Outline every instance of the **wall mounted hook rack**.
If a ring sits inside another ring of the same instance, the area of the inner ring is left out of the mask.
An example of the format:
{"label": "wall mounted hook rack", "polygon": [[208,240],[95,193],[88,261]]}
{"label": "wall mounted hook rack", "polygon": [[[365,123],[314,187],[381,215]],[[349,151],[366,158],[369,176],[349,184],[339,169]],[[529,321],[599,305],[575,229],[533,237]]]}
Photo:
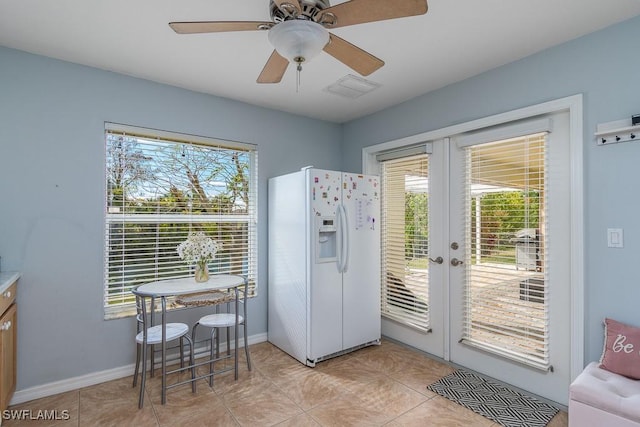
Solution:
{"label": "wall mounted hook rack", "polygon": [[595,134],[597,145],[608,145],[614,143],[619,143],[640,140],[640,125],[633,125],[631,119],[626,119],[617,121],[605,123],[597,125],[597,129]]}

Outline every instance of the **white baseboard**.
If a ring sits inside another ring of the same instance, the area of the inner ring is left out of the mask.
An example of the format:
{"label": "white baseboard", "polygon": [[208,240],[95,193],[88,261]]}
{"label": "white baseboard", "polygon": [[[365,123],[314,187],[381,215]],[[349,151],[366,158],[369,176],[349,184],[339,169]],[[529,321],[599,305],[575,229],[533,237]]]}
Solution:
{"label": "white baseboard", "polygon": [[[134,363],[128,365],[88,374],[63,380],[53,382],[36,386],[21,390],[16,391],[11,400],[10,405],[15,405],[42,398],[98,384],[109,381],[126,377],[132,375],[136,364]],[[249,345],[267,341],[267,333],[253,335],[248,337]],[[205,348],[196,348],[196,357],[206,352]]]}

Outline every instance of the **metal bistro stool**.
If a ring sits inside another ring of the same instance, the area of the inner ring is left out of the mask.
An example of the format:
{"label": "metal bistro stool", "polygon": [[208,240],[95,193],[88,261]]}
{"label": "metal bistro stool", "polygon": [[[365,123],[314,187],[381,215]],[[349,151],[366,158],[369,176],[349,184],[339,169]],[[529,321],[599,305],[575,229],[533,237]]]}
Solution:
{"label": "metal bistro stool", "polygon": [[[133,387],[137,386],[138,373],[140,366],[142,360],[141,381],[139,400],[139,408],[143,407],[148,356],[147,352],[148,346],[157,345],[162,343],[162,325],[149,326],[150,321],[148,317],[146,298],[151,299],[151,308],[153,311],[153,298],[138,294],[135,289],[131,291],[136,296],[137,324],[137,334],[135,338],[137,344],[136,359],[136,363],[133,382]],[[193,342],[189,336],[189,325],[182,323],[166,323],[166,342],[180,339],[180,368],[165,373],[168,374],[179,372],[189,368],[184,367],[184,340],[187,339],[190,350],[190,361],[189,365],[193,367],[194,351]],[[192,391],[196,392],[195,381],[195,368],[191,367],[191,373]],[[151,370],[153,371],[155,363],[152,350],[151,355]],[[188,380],[166,387],[169,388],[186,383]]]}
{"label": "metal bistro stool", "polygon": [[[229,290],[225,292],[212,292],[194,295],[181,296],[176,299],[176,303],[191,307],[216,305],[216,313],[203,316],[193,325],[191,339],[196,343],[196,334],[198,326],[211,327],[210,340],[211,344],[209,361],[201,364],[209,363],[209,374],[201,377],[209,377],[209,386],[213,387],[213,378],[216,373],[226,372],[229,368],[216,372],[214,366],[215,362],[227,359],[231,357],[230,335],[229,330],[236,325],[236,313],[230,311],[231,303],[236,302],[235,290]],[[238,305],[242,303],[242,314],[238,313],[238,327],[243,326],[244,345],[248,368],[251,372],[251,363],[248,345],[247,326],[247,314],[246,299],[248,291],[248,281],[245,277],[243,286],[236,291],[243,296],[238,296]],[[224,358],[220,358],[220,328],[226,328],[226,341],[227,353]],[[236,381],[238,377],[238,358],[236,353],[234,360],[234,371]],[[221,313],[219,308],[226,304],[226,313]],[[238,334],[235,330],[235,339],[238,340]]]}

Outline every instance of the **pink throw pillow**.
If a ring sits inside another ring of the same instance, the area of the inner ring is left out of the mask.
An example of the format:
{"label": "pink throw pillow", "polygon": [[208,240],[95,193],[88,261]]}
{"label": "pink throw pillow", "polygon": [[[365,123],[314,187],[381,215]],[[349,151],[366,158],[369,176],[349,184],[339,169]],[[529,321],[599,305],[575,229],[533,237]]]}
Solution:
{"label": "pink throw pillow", "polygon": [[634,379],[640,380],[640,328],[624,324],[608,318],[605,318],[604,322],[605,326],[605,337],[603,353],[600,362],[600,368]]}

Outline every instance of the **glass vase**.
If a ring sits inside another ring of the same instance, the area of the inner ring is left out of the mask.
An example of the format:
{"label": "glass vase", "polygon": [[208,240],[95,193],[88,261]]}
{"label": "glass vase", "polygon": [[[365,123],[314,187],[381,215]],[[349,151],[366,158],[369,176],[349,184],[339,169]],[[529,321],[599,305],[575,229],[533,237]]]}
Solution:
{"label": "glass vase", "polygon": [[208,265],[205,263],[196,263],[195,268],[195,273],[194,277],[196,282],[205,282],[209,280],[209,276]]}

